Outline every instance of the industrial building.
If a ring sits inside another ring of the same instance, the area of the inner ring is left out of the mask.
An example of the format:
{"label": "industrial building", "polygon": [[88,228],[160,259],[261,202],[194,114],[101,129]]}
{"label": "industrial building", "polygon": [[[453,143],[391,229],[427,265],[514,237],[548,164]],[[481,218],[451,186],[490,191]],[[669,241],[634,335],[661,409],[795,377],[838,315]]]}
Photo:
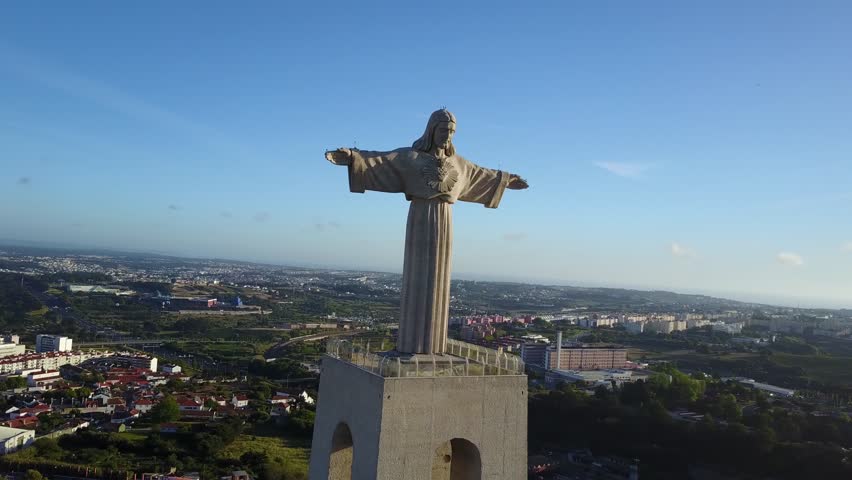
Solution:
{"label": "industrial building", "polygon": [[541,343],[527,343],[522,346],[521,351],[522,360],[528,365],[541,367],[547,370],[583,370],[616,369],[624,368],[628,365],[626,348],[606,348],[575,346],[566,347],[562,345],[562,332],[559,331],[553,346]]}
{"label": "industrial building", "polygon": [[610,388],[613,382],[617,385],[633,382],[640,380],[647,380],[652,373],[648,371],[613,369],[607,369],[605,370],[549,370],[545,375],[545,382],[548,387],[552,388],[556,387],[560,383],[584,383],[594,387],[602,385]]}

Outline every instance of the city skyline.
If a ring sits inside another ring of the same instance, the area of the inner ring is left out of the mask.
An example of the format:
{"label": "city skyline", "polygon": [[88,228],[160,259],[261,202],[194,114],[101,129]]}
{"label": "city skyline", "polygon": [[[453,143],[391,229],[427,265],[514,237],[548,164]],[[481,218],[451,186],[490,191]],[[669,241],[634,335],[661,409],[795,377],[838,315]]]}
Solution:
{"label": "city skyline", "polygon": [[[300,262],[296,261],[280,263],[235,259],[219,257],[187,256],[141,250],[124,250],[112,248],[100,248],[37,242],[21,242],[0,238],[0,252],[12,253],[13,257],[21,255],[21,250],[36,255],[31,249],[37,250],[39,255],[62,257],[66,255],[101,256],[108,258],[112,256],[156,257],[178,261],[219,262],[227,264],[239,264],[254,265],[264,268],[284,269],[291,268],[313,271],[365,273],[401,275],[401,269],[393,270],[385,270]],[[532,278],[518,278],[490,277],[462,272],[454,272],[453,281],[473,281],[553,287],[618,289],[651,292],[669,292],[682,295],[700,295],[721,300],[783,308],[841,310],[850,308],[847,304],[817,303],[803,303],[769,295],[747,295],[740,292],[708,291],[689,289],[652,288],[648,286],[607,283],[577,282],[571,283]]]}
{"label": "city skyline", "polygon": [[[0,165],[5,173],[0,188],[0,238],[281,264],[400,271],[406,204],[395,196],[349,194],[344,174],[322,160],[323,150],[340,146],[385,149],[407,146],[421,133],[429,112],[444,105],[455,113],[459,122],[455,142],[461,154],[482,165],[523,173],[533,188],[502,206],[498,216],[476,205],[457,205],[454,278],[518,280],[560,284],[660,288],[791,305],[852,306],[852,232],[848,126],[852,104],[846,90],[852,67],[841,46],[848,43],[849,5],[800,6],[775,3],[684,8],[668,4],[617,9],[566,5],[525,10],[525,22],[518,22],[512,8],[494,8],[490,22],[480,22],[477,6],[454,7],[453,16],[372,6],[298,10],[272,4],[259,8],[173,6],[167,19],[143,8],[108,5],[10,6],[0,25]],[[443,44],[431,35],[386,42],[394,27],[419,17],[452,32]],[[372,18],[389,30],[360,26]],[[359,245],[355,259],[348,244]]]}

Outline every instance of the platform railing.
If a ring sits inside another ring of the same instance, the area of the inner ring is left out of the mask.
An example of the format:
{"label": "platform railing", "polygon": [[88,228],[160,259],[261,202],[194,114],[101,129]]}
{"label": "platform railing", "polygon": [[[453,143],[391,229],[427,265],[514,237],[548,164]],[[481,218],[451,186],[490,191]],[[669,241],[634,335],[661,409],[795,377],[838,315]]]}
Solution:
{"label": "platform railing", "polygon": [[392,351],[381,351],[385,344],[374,339],[342,338],[330,338],[327,342],[326,352],[329,356],[340,359],[383,377],[423,377],[456,376],[519,375],[524,374],[524,363],[518,356],[505,352],[450,339],[447,344],[447,355],[423,355],[405,356]]}

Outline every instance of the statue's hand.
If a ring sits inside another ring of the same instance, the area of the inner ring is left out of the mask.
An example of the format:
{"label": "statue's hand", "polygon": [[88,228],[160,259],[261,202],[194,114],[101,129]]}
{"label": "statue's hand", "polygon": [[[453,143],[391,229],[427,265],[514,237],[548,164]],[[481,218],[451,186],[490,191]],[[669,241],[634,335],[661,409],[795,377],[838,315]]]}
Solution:
{"label": "statue's hand", "polygon": [[346,148],[339,148],[335,150],[326,151],[325,158],[333,164],[338,165],[345,166],[350,164],[352,154],[350,149]]}
{"label": "statue's hand", "polygon": [[526,189],[529,187],[528,183],[522,178],[516,175],[512,175],[507,186],[507,188],[515,190],[519,190]]}

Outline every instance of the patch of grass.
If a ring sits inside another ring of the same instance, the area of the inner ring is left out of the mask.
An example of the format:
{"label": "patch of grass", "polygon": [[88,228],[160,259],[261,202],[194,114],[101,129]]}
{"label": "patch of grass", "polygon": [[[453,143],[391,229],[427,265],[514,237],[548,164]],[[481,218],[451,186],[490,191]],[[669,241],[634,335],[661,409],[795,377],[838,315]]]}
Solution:
{"label": "patch of grass", "polygon": [[43,315],[49,311],[49,307],[43,306],[41,308],[27,312],[27,316],[31,317],[32,318],[42,317]]}
{"label": "patch of grass", "polygon": [[305,446],[304,442],[291,440],[279,437],[247,435],[239,435],[236,440],[225,448],[219,455],[220,459],[238,460],[245,452],[258,452],[267,454],[270,459],[274,459],[280,463],[289,465],[307,471],[310,449]]}
{"label": "patch of grass", "polygon": [[848,357],[817,355],[797,355],[781,353],[777,353],[772,356],[772,360],[776,363],[784,366],[801,368],[805,372],[805,376],[824,383],[833,384],[852,384],[852,357]]}
{"label": "patch of grass", "polygon": [[133,432],[120,432],[122,433],[117,433],[113,434],[119,438],[136,443],[143,442],[147,439],[147,435],[145,434]]}

